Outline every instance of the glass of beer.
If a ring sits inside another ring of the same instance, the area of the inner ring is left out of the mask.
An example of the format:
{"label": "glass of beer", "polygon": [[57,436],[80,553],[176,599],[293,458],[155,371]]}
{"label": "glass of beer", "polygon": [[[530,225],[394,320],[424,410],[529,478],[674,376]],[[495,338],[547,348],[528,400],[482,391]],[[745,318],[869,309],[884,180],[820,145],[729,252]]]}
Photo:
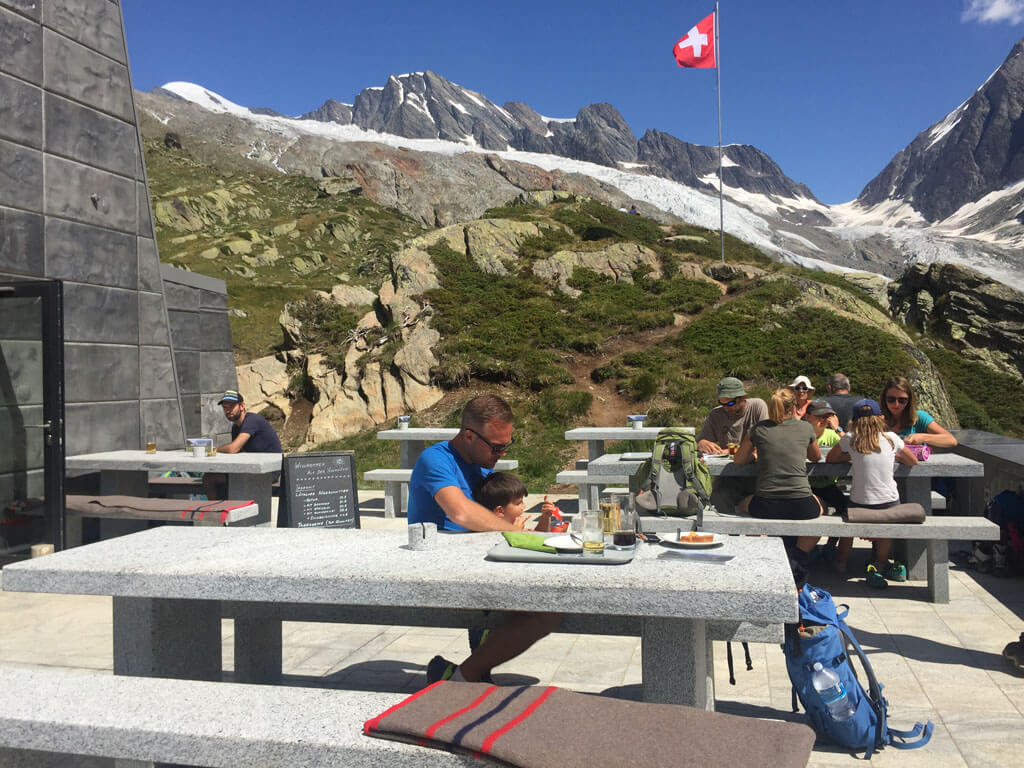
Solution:
{"label": "glass of beer", "polygon": [[147,428],[145,435],[146,448],[145,449],[147,454],[155,454],[157,447],[155,434],[155,430],[151,428]]}
{"label": "glass of beer", "polygon": [[632,494],[618,494],[612,497],[612,503],[617,512],[612,521],[611,533],[612,537],[612,548],[620,550],[633,548],[636,544],[636,507]]}
{"label": "glass of beer", "polygon": [[587,509],[583,515],[582,536],[582,552],[584,556],[604,556],[604,516],[600,509]]}
{"label": "glass of beer", "polygon": [[607,501],[602,501],[599,506],[604,533],[610,535],[617,528],[620,512],[620,508],[616,497],[609,497]]}

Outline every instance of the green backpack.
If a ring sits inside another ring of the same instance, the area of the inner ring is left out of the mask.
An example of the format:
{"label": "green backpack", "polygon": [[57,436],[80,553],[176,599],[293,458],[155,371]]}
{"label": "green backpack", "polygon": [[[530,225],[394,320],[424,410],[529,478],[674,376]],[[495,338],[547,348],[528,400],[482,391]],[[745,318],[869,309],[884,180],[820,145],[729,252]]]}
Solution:
{"label": "green backpack", "polygon": [[711,474],[699,455],[694,434],[675,428],[662,428],[655,439],[651,457],[640,470],[640,484],[650,492],[638,496],[638,504],[663,515],[688,517],[696,514],[709,505],[712,482]]}

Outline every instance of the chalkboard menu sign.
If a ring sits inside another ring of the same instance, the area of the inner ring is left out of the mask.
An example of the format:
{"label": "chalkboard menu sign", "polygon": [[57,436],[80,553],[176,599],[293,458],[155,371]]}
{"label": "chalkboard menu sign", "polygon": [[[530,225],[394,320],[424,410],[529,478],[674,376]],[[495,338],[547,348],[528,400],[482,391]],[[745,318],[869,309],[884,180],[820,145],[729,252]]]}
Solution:
{"label": "chalkboard menu sign", "polygon": [[354,454],[349,451],[289,454],[283,457],[280,500],[277,527],[323,527],[360,528]]}

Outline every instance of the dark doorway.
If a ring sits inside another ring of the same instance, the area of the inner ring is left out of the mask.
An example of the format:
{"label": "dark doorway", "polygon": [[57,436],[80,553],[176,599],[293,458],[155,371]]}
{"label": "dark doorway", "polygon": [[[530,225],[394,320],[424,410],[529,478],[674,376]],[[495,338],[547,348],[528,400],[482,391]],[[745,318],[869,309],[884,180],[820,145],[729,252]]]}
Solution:
{"label": "dark doorway", "polygon": [[58,550],[64,547],[64,406],[62,288],[60,281],[25,281],[0,284],[0,445],[5,446],[0,452],[0,565],[30,556],[32,545],[50,543]]}

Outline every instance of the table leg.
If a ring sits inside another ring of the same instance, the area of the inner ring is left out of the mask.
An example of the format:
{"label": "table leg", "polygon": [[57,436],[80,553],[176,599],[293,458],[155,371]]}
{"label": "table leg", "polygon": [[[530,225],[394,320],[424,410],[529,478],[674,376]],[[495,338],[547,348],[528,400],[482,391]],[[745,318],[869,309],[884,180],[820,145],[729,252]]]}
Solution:
{"label": "table leg", "polygon": [[[901,558],[906,565],[908,579],[921,580],[927,578],[926,543],[920,540],[905,540],[899,544],[899,548],[894,550],[902,553]],[[931,478],[910,476],[897,481],[903,484],[902,500],[907,503],[920,503],[928,516],[932,513],[931,504]]]}
{"label": "table leg", "polygon": [[682,704],[710,711],[714,711],[713,657],[711,653],[704,620],[645,617],[642,621],[641,638],[643,693],[643,700],[648,702]]}
{"label": "table leg", "polygon": [[927,542],[927,572],[929,600],[933,603],[949,603],[949,597],[948,540],[932,540]]}
{"label": "table leg", "polygon": [[402,440],[400,443],[400,468],[413,469],[420,454],[426,447],[426,442],[421,440]]}
{"label": "table leg", "polygon": [[115,674],[125,675],[221,681],[222,677],[221,650],[221,619],[219,601],[124,597],[113,597],[113,657]]}
{"label": "table leg", "polygon": [[237,683],[280,684],[282,677],[282,620],[264,616],[245,616],[243,608],[234,617],[234,678]]}
{"label": "table leg", "polygon": [[[135,470],[103,470],[100,474],[100,495],[123,495],[145,497],[149,496],[148,479],[148,472]],[[102,518],[98,520],[99,538],[103,540],[148,529],[148,522],[143,520],[108,519]],[[77,536],[77,542],[81,544],[81,524],[79,519],[78,529],[72,534]],[[67,539],[71,540],[71,533]]]}
{"label": "table leg", "polygon": [[273,477],[275,473],[255,474],[235,473],[226,473],[228,485],[227,490],[227,498],[234,500],[252,499],[257,503],[259,510],[257,516],[238,522],[239,526],[251,526],[271,523],[271,504]]}

